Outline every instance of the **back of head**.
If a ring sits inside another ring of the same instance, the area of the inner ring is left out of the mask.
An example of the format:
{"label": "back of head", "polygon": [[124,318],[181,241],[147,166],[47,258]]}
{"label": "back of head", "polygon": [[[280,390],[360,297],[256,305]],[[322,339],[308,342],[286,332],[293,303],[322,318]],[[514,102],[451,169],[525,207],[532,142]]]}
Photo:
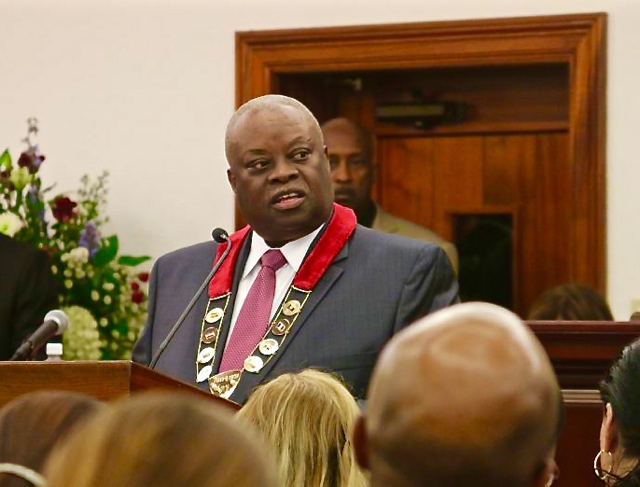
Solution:
{"label": "back of head", "polygon": [[309,486],[356,487],[366,485],[365,477],[355,462],[350,440],[350,429],[359,412],[356,402],[344,385],[333,375],[310,369],[294,374],[284,374],[257,389],[239,413],[241,420],[253,424],[263,435],[272,449],[276,452],[282,485],[304,487]]}
{"label": "back of head", "polygon": [[[7,404],[0,411],[0,464],[13,464],[32,470],[38,474],[42,472],[47,457],[55,445],[64,438],[77,423],[101,408],[102,403],[85,395],[61,391],[39,391],[21,396]],[[0,473],[0,487],[12,487],[31,486],[31,483],[14,474]]]}
{"label": "back of head", "polygon": [[425,317],[394,337],[383,351],[374,371],[369,391],[365,427],[373,485],[406,486],[430,485],[435,486],[515,487],[535,485],[535,480],[549,477],[547,472],[555,465],[551,458],[557,437],[561,404],[558,385],[546,354],[532,332],[510,311],[485,303],[468,303],[454,306]]}
{"label": "back of head", "polygon": [[114,485],[132,487],[154,486],[158,487],[181,486],[274,486],[272,473],[258,443],[234,423],[230,413],[209,401],[187,395],[160,393],[148,393],[126,399],[97,415],[80,428],[52,455],[46,469],[50,487],[72,486],[77,487],[105,487]]}
{"label": "back of head", "polygon": [[[615,427],[620,440],[623,456],[626,460],[640,462],[640,340],[637,340],[624,349],[620,357],[611,368],[607,376],[600,385],[600,390],[603,403],[611,405],[615,418]],[[618,487],[640,486],[640,465],[636,464],[634,468],[624,476],[622,480],[615,484]]]}
{"label": "back of head", "polygon": [[579,284],[571,283],[558,286],[548,290],[541,295],[532,306],[528,316],[529,320],[577,320],[600,321],[613,321],[613,316],[607,303],[602,296],[590,287]]}

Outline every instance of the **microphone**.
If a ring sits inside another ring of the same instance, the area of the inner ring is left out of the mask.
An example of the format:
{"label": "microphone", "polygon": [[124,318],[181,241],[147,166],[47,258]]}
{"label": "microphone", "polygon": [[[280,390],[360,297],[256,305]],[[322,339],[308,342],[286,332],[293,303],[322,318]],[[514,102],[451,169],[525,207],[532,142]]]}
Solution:
{"label": "microphone", "polygon": [[224,229],[220,228],[215,228],[211,233],[212,240],[220,244],[225,243],[223,242],[229,241],[229,237],[227,232]]}
{"label": "microphone", "polygon": [[10,359],[10,361],[21,361],[28,360],[35,352],[39,348],[51,338],[56,335],[61,335],[66,329],[68,325],[68,318],[66,314],[59,310],[53,310],[46,314],[43,322],[21,345]]}
{"label": "microphone", "polygon": [[219,261],[214,266],[200,286],[164,340],[160,345],[150,361],[149,368],[154,369],[160,357],[184,321],[186,317],[193,307],[195,303],[209,283],[231,250],[232,243],[227,232],[221,228],[216,228],[211,232],[212,239],[218,243],[228,242],[228,244]]}

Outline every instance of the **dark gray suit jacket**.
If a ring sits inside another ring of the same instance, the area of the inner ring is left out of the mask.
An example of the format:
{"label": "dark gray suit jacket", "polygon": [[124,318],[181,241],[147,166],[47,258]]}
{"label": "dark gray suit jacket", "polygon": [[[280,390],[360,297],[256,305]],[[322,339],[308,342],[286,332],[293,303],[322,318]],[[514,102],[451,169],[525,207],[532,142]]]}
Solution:
{"label": "dark gray suit jacket", "polygon": [[[46,254],[29,245],[17,242],[7,236],[0,234],[0,360],[8,360],[25,339],[33,333],[42,322],[46,313],[58,307],[58,293],[55,279],[51,272],[48,258]],[[43,359],[44,352],[38,356]]]}
{"label": "dark gray suit jacket", "polygon": [[[286,372],[296,371],[308,367],[316,367],[336,372],[342,376],[357,397],[364,397],[373,366],[381,349],[394,333],[421,316],[456,302],[458,297],[458,287],[445,252],[437,245],[377,232],[358,225],[351,237],[317,284],[295,325],[279,351],[258,374],[246,373],[230,399],[243,403],[255,386]],[[210,270],[216,253],[216,243],[207,242],[176,251],[158,259],[151,274],[148,324],[134,349],[134,360],[146,365]],[[208,299],[205,290],[158,362],[156,369],[195,384],[196,370],[196,356],[202,320]],[[238,258],[233,284],[234,296],[250,247],[248,237]],[[225,313],[214,369],[216,373],[227,336],[231,313]]]}

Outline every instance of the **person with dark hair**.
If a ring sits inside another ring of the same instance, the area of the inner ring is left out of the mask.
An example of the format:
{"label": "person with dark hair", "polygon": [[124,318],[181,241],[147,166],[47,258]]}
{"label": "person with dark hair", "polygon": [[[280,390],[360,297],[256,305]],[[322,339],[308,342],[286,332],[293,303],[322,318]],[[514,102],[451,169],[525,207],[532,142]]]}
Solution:
{"label": "person with dark hair", "polygon": [[23,243],[18,242],[0,233],[0,360],[8,360],[22,343],[41,323],[46,313],[58,307],[58,292],[55,279],[51,272],[49,262],[45,253]]}
{"label": "person with dark hair", "polygon": [[55,446],[67,435],[76,424],[104,406],[96,399],[81,394],[63,391],[38,391],[21,396],[10,402],[0,409],[0,487],[11,487],[44,486],[43,469],[46,459]]}
{"label": "person with dark hair", "polygon": [[516,315],[495,305],[475,302],[456,305],[423,318],[396,335],[384,349],[374,370],[367,400],[367,408],[354,427],[354,446],[359,463],[371,472],[371,487],[416,487],[420,486],[475,487],[543,487],[552,485],[558,470],[553,457],[562,422],[562,403],[560,389],[551,364],[540,342]]}
{"label": "person with dark hair", "polygon": [[458,253],[454,245],[431,230],[391,214],[375,203],[372,198],[373,185],[376,175],[374,140],[372,133],[360,124],[346,118],[333,118],[321,126],[328,153],[333,183],[335,201],[354,210],[359,224],[379,231],[427,241],[439,245],[446,253],[455,272],[458,272]]}
{"label": "person with dark hair", "polygon": [[611,368],[607,376],[600,384],[600,392],[604,407],[600,435],[600,449],[594,461],[594,469],[597,476],[608,486],[623,487],[640,487],[640,340],[636,340],[624,349],[620,357]]}
{"label": "person with dark hair", "polygon": [[544,292],[533,304],[528,315],[528,320],[562,320],[603,321],[614,321],[613,316],[607,303],[602,296],[590,287],[579,284],[571,283],[558,286]]}

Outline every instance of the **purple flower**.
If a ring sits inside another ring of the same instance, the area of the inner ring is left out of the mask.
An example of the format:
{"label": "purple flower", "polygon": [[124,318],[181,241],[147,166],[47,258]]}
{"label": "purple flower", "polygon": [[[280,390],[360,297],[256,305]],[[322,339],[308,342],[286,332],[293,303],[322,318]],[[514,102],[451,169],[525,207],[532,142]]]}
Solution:
{"label": "purple flower", "polygon": [[99,250],[101,241],[100,234],[95,224],[89,221],[85,226],[81,233],[78,245],[85,248],[89,251],[89,258],[93,258],[93,257]]}
{"label": "purple flower", "polygon": [[38,171],[40,166],[45,159],[45,156],[40,154],[39,149],[37,145],[31,147],[21,154],[18,161],[18,166],[28,168],[30,174],[34,174]]}

